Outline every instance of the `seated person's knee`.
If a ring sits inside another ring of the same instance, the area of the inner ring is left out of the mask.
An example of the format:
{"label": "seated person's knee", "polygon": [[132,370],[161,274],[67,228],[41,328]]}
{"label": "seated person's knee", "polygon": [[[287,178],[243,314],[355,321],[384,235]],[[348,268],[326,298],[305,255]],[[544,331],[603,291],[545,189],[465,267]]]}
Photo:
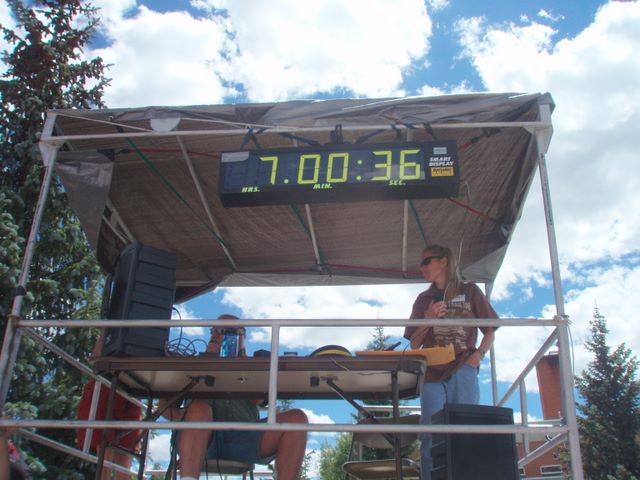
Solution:
{"label": "seated person's knee", "polygon": [[308,418],[306,414],[303,410],[299,409],[293,409],[286,412],[287,416],[285,421],[295,423],[309,423]]}
{"label": "seated person's knee", "polygon": [[184,420],[187,421],[212,421],[212,413],[211,406],[207,402],[199,400],[195,400],[190,403],[187,408],[185,413]]}

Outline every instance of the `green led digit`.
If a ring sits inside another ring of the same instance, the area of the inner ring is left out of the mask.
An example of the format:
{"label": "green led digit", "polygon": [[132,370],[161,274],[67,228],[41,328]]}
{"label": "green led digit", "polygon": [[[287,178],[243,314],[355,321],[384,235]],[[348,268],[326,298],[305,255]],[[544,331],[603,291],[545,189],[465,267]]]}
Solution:
{"label": "green led digit", "polygon": [[[342,183],[347,181],[348,171],[349,153],[346,152],[342,153],[330,153],[328,160],[327,183]],[[337,178],[333,178],[332,173],[333,175],[334,159],[342,157],[342,175]]]}
{"label": "green led digit", "polygon": [[375,156],[379,156],[386,157],[386,161],[383,163],[375,163],[374,166],[375,168],[384,169],[386,173],[381,176],[372,177],[371,180],[374,181],[380,180],[387,181],[391,179],[392,151],[388,150],[382,151],[376,151],[372,152]]}
{"label": "green led digit", "polygon": [[[316,184],[318,181],[320,161],[321,157],[320,154],[306,154],[300,156],[299,168],[298,175],[298,184]],[[305,179],[303,178],[305,167],[305,161],[310,160],[315,161],[313,169],[313,179]]]}
{"label": "green led digit", "polygon": [[[400,155],[400,169],[399,180],[405,180],[420,179],[420,163],[414,162],[406,161],[406,157],[410,155],[415,155],[420,153],[420,149],[413,149],[409,150],[401,150]],[[414,168],[413,174],[407,174],[405,170]]]}
{"label": "green led digit", "polygon": [[276,156],[266,156],[264,157],[260,157],[258,158],[262,161],[268,161],[273,162],[271,170],[270,180],[270,184],[274,185],[276,180],[276,174],[278,166],[278,157]]}

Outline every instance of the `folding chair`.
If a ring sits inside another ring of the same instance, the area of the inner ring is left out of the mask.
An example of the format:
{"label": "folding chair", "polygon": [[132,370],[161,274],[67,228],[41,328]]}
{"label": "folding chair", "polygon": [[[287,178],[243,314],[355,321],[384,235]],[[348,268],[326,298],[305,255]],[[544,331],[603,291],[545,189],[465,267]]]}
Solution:
{"label": "folding chair", "polygon": [[231,476],[237,476],[242,475],[243,480],[247,480],[246,479],[248,473],[250,480],[254,480],[253,471],[256,465],[232,460],[220,459],[207,459],[203,467],[203,471],[201,475],[210,475],[212,479],[216,479],[220,477]]}
{"label": "folding chair", "polygon": [[[342,469],[347,475],[359,480],[372,480],[395,479],[397,476],[395,459],[392,455],[391,458],[382,460],[351,460],[343,464]],[[370,448],[390,450],[393,454],[394,446],[382,432],[354,432],[349,456],[350,460],[355,448],[362,446]],[[409,458],[401,458],[402,477],[407,479],[420,477],[420,466]],[[401,447],[409,445],[417,439],[417,434],[412,433],[391,434],[399,439]],[[400,417],[398,424],[419,424],[419,415],[408,415]],[[393,418],[376,418],[378,424],[394,424]],[[358,424],[371,424],[371,420],[363,420]]]}
{"label": "folding chair", "polygon": [[[246,480],[247,474],[249,474],[250,480],[254,480],[253,472],[255,468],[254,464],[225,459],[211,459],[207,458],[204,462],[202,469],[201,475],[210,476],[211,479],[217,479],[221,477],[234,476],[242,475],[243,480]],[[177,449],[175,445],[177,437],[177,431],[173,430],[171,440],[171,459],[167,471],[167,478],[176,478],[178,469],[175,467],[178,465],[177,456]]]}

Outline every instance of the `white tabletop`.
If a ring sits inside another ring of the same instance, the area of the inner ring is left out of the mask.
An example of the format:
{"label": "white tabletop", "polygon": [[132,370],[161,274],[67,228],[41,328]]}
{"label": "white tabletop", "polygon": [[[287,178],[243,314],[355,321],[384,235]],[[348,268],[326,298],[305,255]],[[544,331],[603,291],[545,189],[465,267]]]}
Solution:
{"label": "white tabletop", "polygon": [[[268,357],[250,357],[229,359],[206,356],[192,357],[100,357],[93,360],[95,370],[102,374],[113,374],[120,371],[120,385],[133,395],[158,398],[169,397],[180,391],[195,378],[199,382],[186,394],[186,398],[267,398],[270,361]],[[302,357],[280,357],[278,363],[278,398],[316,399],[329,398],[339,398],[335,391],[326,383],[330,379],[353,399],[372,400],[389,400],[392,395],[392,374],[397,372],[399,395],[400,399],[418,396],[426,366],[424,358],[399,355],[378,358],[334,356]]]}

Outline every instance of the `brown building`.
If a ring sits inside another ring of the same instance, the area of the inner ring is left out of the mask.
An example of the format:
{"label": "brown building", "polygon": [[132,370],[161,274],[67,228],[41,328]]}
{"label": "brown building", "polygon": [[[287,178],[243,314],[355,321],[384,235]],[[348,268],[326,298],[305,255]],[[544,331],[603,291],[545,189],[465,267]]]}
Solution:
{"label": "brown building", "polygon": [[[557,352],[552,352],[541,358],[536,367],[543,416],[543,420],[558,421],[561,415],[561,396],[559,366],[559,358]],[[560,463],[554,454],[554,449],[535,459],[520,469],[521,478],[530,480],[537,479],[562,479],[562,471]],[[549,440],[543,435],[537,435],[532,432],[529,436],[529,452],[533,451]],[[524,457],[524,443],[522,434],[516,436],[519,459]]]}

